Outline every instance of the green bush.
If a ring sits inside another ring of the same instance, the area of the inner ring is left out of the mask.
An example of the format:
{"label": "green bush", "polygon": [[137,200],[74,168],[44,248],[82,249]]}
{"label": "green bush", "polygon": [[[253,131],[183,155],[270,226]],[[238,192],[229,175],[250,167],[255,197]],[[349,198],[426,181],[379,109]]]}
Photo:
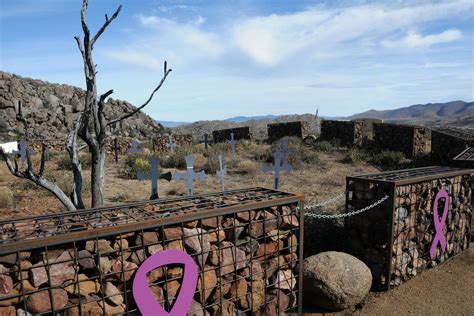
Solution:
{"label": "green bush", "polygon": [[[47,171],[44,176],[47,180],[55,183],[65,194],[69,196],[72,192],[73,177],[72,173],[63,171]],[[83,177],[82,192],[85,195],[89,195],[91,191],[91,182]]]}
{"label": "green bush", "polygon": [[345,154],[342,160],[343,163],[352,164],[358,164],[366,162],[370,162],[371,158],[369,153],[360,150],[352,149]]}
{"label": "green bush", "polygon": [[[56,155],[57,159],[56,163],[58,168],[58,170],[72,170],[72,166],[69,154],[65,154],[64,153]],[[91,168],[92,161],[91,160],[91,154],[89,153],[80,153],[79,155],[79,159],[81,163],[82,170],[86,170]]]}
{"label": "green bush", "polygon": [[[303,163],[313,164],[319,162],[319,158],[318,153],[308,146],[304,144],[304,143],[300,138],[296,137],[289,137],[288,142],[288,162],[295,167],[299,166]],[[272,156],[270,162],[273,162],[273,152],[278,149],[281,149],[281,141],[273,143],[270,150],[269,154]]]}
{"label": "green bush", "polygon": [[123,167],[119,168],[119,173],[120,177],[127,179],[137,179],[137,172],[149,172],[150,168],[149,159],[150,155],[141,153],[133,153],[135,154],[130,154],[126,156]]}
{"label": "green bush", "polygon": [[374,154],[371,160],[371,163],[377,165],[390,168],[396,168],[402,165],[406,160],[403,153],[399,152],[387,151],[382,151],[384,152]]}
{"label": "green bush", "polygon": [[188,155],[193,155],[202,154],[205,156],[206,152],[204,148],[199,146],[186,146],[182,147],[177,147],[175,150],[164,157],[163,158],[161,163],[162,167],[167,168],[186,169],[186,164],[185,157]]}
{"label": "green bush", "polygon": [[317,141],[312,145],[314,150],[322,152],[329,152],[333,150],[335,145],[328,141]]}
{"label": "green bush", "polygon": [[246,159],[238,162],[235,171],[237,172],[235,173],[244,174],[253,174],[257,171],[258,167],[258,166],[254,161]]}

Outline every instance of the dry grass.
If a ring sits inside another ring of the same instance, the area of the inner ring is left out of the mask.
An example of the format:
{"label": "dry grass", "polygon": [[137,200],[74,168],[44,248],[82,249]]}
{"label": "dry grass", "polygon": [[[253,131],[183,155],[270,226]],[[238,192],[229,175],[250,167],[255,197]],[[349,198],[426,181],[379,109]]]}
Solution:
{"label": "dry grass", "polygon": [[[342,163],[345,151],[333,151],[325,152],[317,151],[318,162],[308,163],[302,162],[289,174],[281,173],[281,190],[305,195],[307,201],[320,201],[333,197],[345,189],[345,180],[346,176],[364,173],[376,172],[377,168],[367,164],[352,164]],[[235,168],[231,162],[229,147],[221,144],[206,152],[201,150],[201,163],[207,174],[206,181],[194,181],[195,194],[206,193],[220,191],[220,181],[215,172],[218,168],[217,156],[221,151],[227,159],[226,165],[228,172],[225,183],[228,190],[259,186],[271,188],[273,181],[272,173],[264,174],[261,170],[265,161],[256,157],[270,149],[270,145],[261,145],[250,142],[237,147],[237,163]],[[50,193],[42,189],[37,189],[26,180],[19,179],[11,175],[2,161],[0,167],[0,186],[6,186],[12,189],[16,202],[16,210],[20,213],[15,216],[28,216],[62,211],[63,207]],[[120,204],[147,199],[150,193],[150,182],[131,179],[124,179],[120,177],[120,170],[124,167],[125,159],[120,160],[118,164],[114,163],[111,156],[106,165],[106,174],[105,201],[106,205]],[[169,182],[161,180],[159,191],[161,198],[181,196],[186,195],[186,181],[174,181]],[[56,159],[51,159],[47,164],[47,170],[57,170]],[[2,208],[0,212],[0,217],[5,218],[11,216],[11,209]],[[61,186],[68,187],[68,179],[61,179]],[[84,176],[87,180],[90,176],[90,170],[84,170]],[[176,168],[164,168],[161,172],[176,171]],[[301,152],[313,149],[306,148],[297,150]],[[84,201],[89,206],[89,198]],[[341,207],[341,205],[333,206],[333,209]]]}

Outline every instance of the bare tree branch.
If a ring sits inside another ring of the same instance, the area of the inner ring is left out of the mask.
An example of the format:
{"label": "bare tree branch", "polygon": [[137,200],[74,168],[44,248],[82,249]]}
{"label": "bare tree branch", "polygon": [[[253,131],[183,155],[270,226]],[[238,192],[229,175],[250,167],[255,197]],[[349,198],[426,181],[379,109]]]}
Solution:
{"label": "bare tree branch", "polygon": [[16,176],[16,177],[29,180],[33,182],[37,185],[47,190],[57,197],[60,202],[70,211],[76,210],[75,206],[63,191],[53,182],[48,181],[44,177],[40,175],[35,173],[30,167],[32,166],[31,160],[29,156],[28,150],[27,149],[28,168],[24,171],[20,171],[15,160],[15,168],[9,156],[0,147],[0,154],[6,162],[8,168],[12,175]]}
{"label": "bare tree branch", "polygon": [[122,8],[122,5],[120,5],[110,19],[108,17],[106,13],[105,18],[105,22],[103,25],[94,36],[91,41],[91,47],[92,49],[94,45],[97,40],[105,30],[110,23],[115,19],[116,19]]}
{"label": "bare tree branch", "polygon": [[173,69],[167,69],[167,64],[165,60],[164,67],[164,75],[159,84],[153,91],[147,101],[139,107],[134,110],[134,111],[116,119],[114,119],[108,122],[107,125],[108,126],[115,124],[132,116],[139,112],[142,109],[149,104],[149,103],[152,99],[154,95],[161,87],[165,81],[167,77],[172,70]]}

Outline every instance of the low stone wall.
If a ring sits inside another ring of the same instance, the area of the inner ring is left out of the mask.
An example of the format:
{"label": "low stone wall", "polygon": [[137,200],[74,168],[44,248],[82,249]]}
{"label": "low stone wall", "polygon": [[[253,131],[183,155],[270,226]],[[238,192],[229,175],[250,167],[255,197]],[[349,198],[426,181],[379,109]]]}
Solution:
{"label": "low stone wall", "polygon": [[[189,134],[178,134],[174,135],[173,133],[172,138],[173,136],[173,140],[176,144],[176,147],[180,147],[189,146],[193,144],[193,136]],[[167,146],[169,142],[169,137],[166,135],[158,137],[157,137],[153,139],[154,150],[160,152],[167,151],[171,150]]]}
{"label": "low stone wall", "polygon": [[431,157],[433,164],[446,165],[452,165],[453,159],[468,147],[474,146],[474,134],[469,133],[452,129],[441,129],[439,130],[433,130],[431,140]]}
{"label": "low stone wall", "polygon": [[268,137],[268,141],[271,142],[277,141],[285,137],[297,137],[303,139],[308,133],[309,128],[307,122],[297,121],[293,122],[289,122],[269,124],[267,125]]}
{"label": "low stone wall", "polygon": [[326,141],[337,141],[343,146],[351,147],[356,146],[360,147],[363,143],[363,129],[364,123],[361,121],[347,121],[327,120],[323,120],[321,124],[321,135],[320,139]]}
{"label": "low stone wall", "polygon": [[376,149],[400,152],[404,153],[407,158],[413,158],[421,156],[429,152],[430,139],[429,137],[430,133],[429,129],[419,126],[393,124],[379,123],[374,123],[374,141],[373,143]]}
{"label": "low stone wall", "polygon": [[[58,214],[51,218],[32,218],[0,223],[0,313],[22,314],[26,311],[33,314],[96,315],[139,314],[131,289],[137,268],[148,258],[163,251],[177,249],[189,254],[197,266],[199,276],[190,311],[191,315],[282,315],[299,309],[302,300],[296,296],[301,292],[299,265],[301,259],[299,219],[296,209],[301,197],[258,188],[179,199],[162,200],[147,204],[125,205],[113,208],[82,211],[72,216],[68,213]],[[168,311],[178,296],[186,269],[177,263],[152,269],[147,275],[148,287],[162,307]]]}
{"label": "low stone wall", "polygon": [[[386,195],[390,196],[383,203],[360,215],[347,218],[345,223],[347,234],[347,252],[364,261],[371,268],[375,289],[387,289],[395,287],[417,275],[426,269],[435,267],[469,247],[472,216],[472,175],[469,171],[443,167],[428,167],[422,168],[382,173],[373,175],[348,178],[348,199],[346,206],[348,210],[360,209],[368,206]],[[434,206],[437,205],[438,218],[434,216]],[[442,239],[446,241],[445,248],[438,242]],[[445,190],[448,197],[448,202],[442,195]],[[436,227],[440,221],[440,229]]]}
{"label": "low stone wall", "polygon": [[213,139],[214,143],[220,143],[225,142],[231,139],[231,133],[233,133],[236,140],[248,139],[248,140],[252,139],[252,135],[249,127],[237,127],[239,128],[234,128],[219,130],[213,131],[212,134]]}

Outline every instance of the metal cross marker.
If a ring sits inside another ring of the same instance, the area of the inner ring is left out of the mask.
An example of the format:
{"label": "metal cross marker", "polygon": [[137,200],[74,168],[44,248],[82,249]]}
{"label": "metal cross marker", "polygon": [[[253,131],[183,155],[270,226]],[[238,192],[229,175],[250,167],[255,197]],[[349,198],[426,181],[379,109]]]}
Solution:
{"label": "metal cross marker", "polygon": [[143,149],[139,148],[139,142],[135,139],[133,139],[132,142],[132,148],[131,148],[127,151],[130,153],[139,153],[143,151]]}
{"label": "metal cross marker", "polygon": [[227,141],[230,144],[232,148],[232,152],[234,163],[235,161],[235,145],[237,144],[237,140],[235,139],[234,138],[234,133],[231,133],[231,139]]}
{"label": "metal cross marker", "polygon": [[187,179],[187,184],[188,196],[192,196],[193,194],[193,180],[195,179],[204,180],[206,175],[204,171],[196,172],[194,171],[194,167],[195,157],[191,155],[189,155],[185,157],[187,168],[187,172],[185,173],[175,173],[174,175],[174,179],[177,180]]}
{"label": "metal cross marker", "polygon": [[205,149],[207,150],[209,145],[211,144],[209,140],[209,134],[205,133],[207,134],[202,135],[204,136],[204,140],[200,142],[203,143],[205,144]]}
{"label": "metal cross marker", "polygon": [[289,173],[290,172],[292,171],[293,167],[289,164],[288,157],[290,155],[294,155],[295,152],[294,149],[288,149],[288,138],[286,137],[281,140],[281,145],[282,165],[282,169]]}
{"label": "metal cross marker", "polygon": [[149,158],[150,168],[150,173],[141,172],[137,172],[137,176],[139,180],[151,179],[151,193],[150,200],[159,199],[158,191],[159,183],[158,179],[163,179],[171,181],[172,177],[171,172],[163,173],[165,174],[160,174],[159,167],[159,158],[154,156]]}
{"label": "metal cross marker", "polygon": [[30,155],[32,155],[35,153],[33,149],[29,149],[28,146],[28,142],[23,140],[18,143],[18,150],[13,151],[13,153],[19,155],[21,163],[25,163],[27,158],[26,151],[27,150],[28,150]]}
{"label": "metal cross marker", "polygon": [[273,180],[274,178],[274,182],[273,189],[278,190],[279,186],[280,179],[280,175],[282,168],[282,154],[280,150],[278,150],[274,152],[274,165],[275,166],[271,167],[267,165],[264,165],[263,169],[262,169],[264,173],[269,173],[267,172],[273,171],[274,175]]}
{"label": "metal cross marker", "polygon": [[172,151],[174,151],[175,150],[177,145],[175,141],[174,142],[173,138],[171,133],[169,136],[168,134],[169,141],[170,142],[166,143],[166,147],[170,149]]}
{"label": "metal cross marker", "polygon": [[220,170],[217,171],[216,174],[221,180],[221,187],[222,191],[225,191],[224,180],[225,182],[225,176],[227,175],[227,171],[225,166],[223,162],[223,155],[220,154],[218,157],[219,161]]}

